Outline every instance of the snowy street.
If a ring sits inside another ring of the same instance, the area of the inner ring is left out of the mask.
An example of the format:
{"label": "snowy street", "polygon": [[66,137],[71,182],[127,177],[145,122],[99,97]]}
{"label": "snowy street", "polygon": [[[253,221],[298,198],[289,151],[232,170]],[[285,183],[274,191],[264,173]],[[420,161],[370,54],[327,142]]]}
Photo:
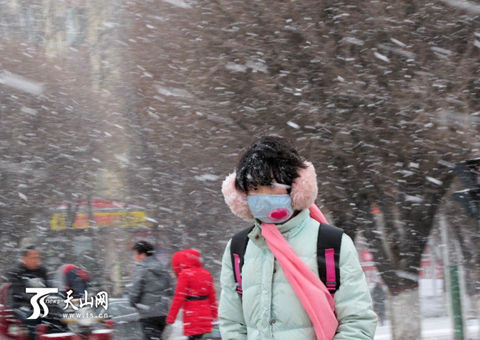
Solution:
{"label": "snowy street", "polygon": [[[423,319],[422,324],[422,339],[427,340],[449,340],[453,339],[453,333],[450,319],[446,317],[436,318]],[[468,336],[466,339],[470,340],[474,340],[479,339],[479,324],[478,320],[468,320],[467,323],[468,330],[467,332]],[[384,326],[378,326],[376,331],[375,340],[391,340],[391,330],[387,322]]]}
{"label": "snowy street", "polygon": [[[422,340],[449,340],[453,339],[452,327],[450,325],[450,320],[445,317],[441,318],[434,318],[424,319],[422,323]],[[477,320],[467,320],[468,331],[466,340],[474,340],[478,339],[479,329],[479,324]],[[188,338],[182,335],[182,327],[181,323],[178,319],[170,331],[171,333],[166,340],[185,340]],[[374,340],[390,340],[391,338],[390,328],[388,324],[383,325],[385,326],[378,326]]]}

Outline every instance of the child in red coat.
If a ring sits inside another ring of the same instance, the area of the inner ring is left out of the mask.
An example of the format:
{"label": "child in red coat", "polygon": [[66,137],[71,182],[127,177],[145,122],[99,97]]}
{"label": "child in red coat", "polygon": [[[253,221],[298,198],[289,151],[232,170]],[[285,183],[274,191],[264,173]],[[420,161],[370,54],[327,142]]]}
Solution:
{"label": "child in red coat", "polygon": [[187,249],[175,253],[172,258],[172,266],[177,277],[177,285],[173,301],[167,319],[167,323],[173,324],[180,308],[183,308],[183,315],[184,335],[188,336],[189,340],[201,338],[203,334],[209,333],[213,330],[212,322],[217,319],[217,305],[213,279],[209,271],[201,266],[200,253],[197,249]]}

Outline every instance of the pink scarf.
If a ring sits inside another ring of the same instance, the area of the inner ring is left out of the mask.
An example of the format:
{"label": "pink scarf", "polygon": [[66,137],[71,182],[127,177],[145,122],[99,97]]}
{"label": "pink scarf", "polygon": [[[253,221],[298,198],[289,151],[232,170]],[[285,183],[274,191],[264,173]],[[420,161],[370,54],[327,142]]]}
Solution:
{"label": "pink scarf", "polygon": [[[282,267],[286,277],[310,318],[314,328],[317,340],[331,340],[334,336],[338,326],[338,322],[334,312],[334,300],[330,293],[324,284],[319,278],[298,256],[292,249],[280,232],[275,224],[262,223],[262,233],[269,248]],[[326,223],[326,219],[314,203],[310,208],[310,216],[320,222]]]}

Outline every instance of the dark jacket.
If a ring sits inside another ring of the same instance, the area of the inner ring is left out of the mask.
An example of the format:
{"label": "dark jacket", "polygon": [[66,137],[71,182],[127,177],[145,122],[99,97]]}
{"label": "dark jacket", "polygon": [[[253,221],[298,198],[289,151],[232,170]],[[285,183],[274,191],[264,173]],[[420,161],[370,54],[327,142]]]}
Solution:
{"label": "dark jacket", "polygon": [[386,294],[382,287],[378,284],[373,288],[372,292],[373,306],[374,310],[377,314],[382,315],[385,313],[385,304]]}
{"label": "dark jacket", "polygon": [[47,284],[48,279],[46,270],[43,266],[33,270],[28,269],[21,261],[17,266],[8,271],[7,276],[8,280],[11,284],[9,291],[9,303],[14,310],[21,307],[27,307],[31,308],[30,300],[33,295],[25,293],[26,288],[33,288],[48,287]]}
{"label": "dark jacket", "polygon": [[146,318],[167,315],[170,299],[173,294],[170,275],[164,266],[153,256],[148,256],[136,265],[133,277],[132,285],[129,290],[129,300],[131,305],[137,308],[141,319]]}
{"label": "dark jacket", "polygon": [[90,279],[88,272],[72,264],[62,266],[62,271],[64,287],[65,292],[72,290],[72,296],[75,298],[80,298],[84,297],[85,291],[89,290],[88,289],[88,283]]}

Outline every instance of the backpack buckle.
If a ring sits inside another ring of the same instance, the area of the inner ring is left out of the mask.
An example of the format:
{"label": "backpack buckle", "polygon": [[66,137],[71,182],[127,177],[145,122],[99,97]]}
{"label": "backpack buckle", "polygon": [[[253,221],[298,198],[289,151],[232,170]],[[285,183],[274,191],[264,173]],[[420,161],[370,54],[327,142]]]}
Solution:
{"label": "backpack buckle", "polygon": [[327,289],[330,291],[334,291],[336,288],[336,282],[334,281],[327,281],[326,284]]}

